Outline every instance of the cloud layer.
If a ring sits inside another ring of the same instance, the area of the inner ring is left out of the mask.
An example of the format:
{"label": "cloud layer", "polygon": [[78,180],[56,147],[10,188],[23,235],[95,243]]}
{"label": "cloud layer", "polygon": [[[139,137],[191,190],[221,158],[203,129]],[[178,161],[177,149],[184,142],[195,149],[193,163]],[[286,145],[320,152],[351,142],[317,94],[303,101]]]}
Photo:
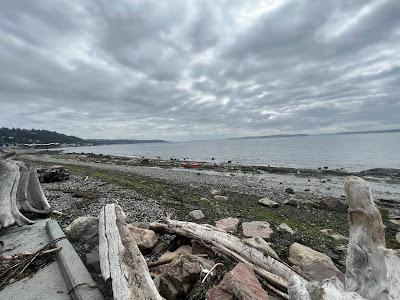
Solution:
{"label": "cloud layer", "polygon": [[1,1],[0,7],[0,126],[50,129],[89,138],[163,138],[172,140],[302,132],[313,133],[350,130],[400,128],[400,0],[314,1],[310,0],[244,1],[221,0],[209,1],[145,1],[131,0],[109,1],[38,1]]}

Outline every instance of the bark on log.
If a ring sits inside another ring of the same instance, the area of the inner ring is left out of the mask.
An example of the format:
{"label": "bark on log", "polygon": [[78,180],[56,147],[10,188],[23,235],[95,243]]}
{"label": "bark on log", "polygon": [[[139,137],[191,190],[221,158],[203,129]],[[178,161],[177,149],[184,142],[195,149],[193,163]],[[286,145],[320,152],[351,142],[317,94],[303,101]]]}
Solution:
{"label": "bark on log", "polygon": [[27,224],[33,224],[34,222],[23,216],[19,210],[17,203],[17,194],[18,186],[20,179],[20,175],[19,168],[15,161],[7,160],[0,160],[0,229],[16,224],[20,226]]}
{"label": "bark on log", "polygon": [[370,187],[368,183],[359,177],[351,176],[346,181],[345,188],[349,209],[349,216],[350,234],[346,264],[346,274],[345,287],[347,291],[353,291],[368,299],[400,299],[400,254],[398,250],[386,249],[384,227],[380,213],[374,202]]}
{"label": "bark on log", "polygon": [[149,228],[157,231],[166,232],[206,242],[214,245],[218,244],[237,254],[245,261],[276,276],[280,278],[280,282],[287,282],[291,277],[295,277],[297,281],[305,287],[307,281],[285,264],[271,257],[266,257],[262,252],[251,246],[245,243],[240,239],[236,237],[210,225],[200,225],[196,223],[172,220],[167,219],[165,224],[163,223],[151,223]]}
{"label": "bark on log", "polygon": [[107,280],[111,278],[114,299],[119,299],[123,300],[134,299],[142,300],[147,299],[163,299],[159,294],[150,275],[146,262],[135,242],[131,237],[127,228],[124,214],[120,206],[113,204],[108,204],[102,208],[99,217],[99,249],[100,263],[103,279]]}

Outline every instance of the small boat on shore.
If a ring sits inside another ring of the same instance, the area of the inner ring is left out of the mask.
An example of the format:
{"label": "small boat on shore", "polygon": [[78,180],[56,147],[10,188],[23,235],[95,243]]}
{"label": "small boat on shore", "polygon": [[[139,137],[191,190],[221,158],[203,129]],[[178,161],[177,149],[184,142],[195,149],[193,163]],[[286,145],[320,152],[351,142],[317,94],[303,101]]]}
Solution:
{"label": "small boat on shore", "polygon": [[193,169],[198,168],[202,165],[200,163],[196,163],[195,161],[194,163],[188,162],[184,162],[186,163],[181,163],[180,166],[187,169]]}

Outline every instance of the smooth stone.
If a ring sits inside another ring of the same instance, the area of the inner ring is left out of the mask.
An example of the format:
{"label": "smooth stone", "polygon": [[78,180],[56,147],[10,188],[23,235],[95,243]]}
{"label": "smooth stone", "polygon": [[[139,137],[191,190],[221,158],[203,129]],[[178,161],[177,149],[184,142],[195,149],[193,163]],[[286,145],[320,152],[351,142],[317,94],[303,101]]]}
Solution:
{"label": "smooth stone", "polygon": [[98,218],[90,216],[82,216],[72,221],[64,230],[65,233],[71,241],[77,242],[81,244],[86,244],[93,245],[98,244]]}
{"label": "smooth stone", "polygon": [[319,206],[322,209],[329,210],[341,212],[347,212],[348,206],[346,201],[340,198],[335,197],[331,196],[328,196],[321,199]]}
{"label": "smooth stone", "polygon": [[134,239],[137,245],[140,250],[145,250],[153,248],[156,244],[158,240],[156,233],[153,231],[148,229],[144,229],[136,227],[131,224],[127,224],[127,228],[132,239]]}
{"label": "smooth stone", "polygon": [[213,198],[218,201],[224,201],[228,200],[228,197],[226,196],[219,195],[215,195]]}
{"label": "smooth stone", "polygon": [[330,257],[322,253],[305,246],[298,243],[293,243],[289,248],[289,262],[298,267],[303,275],[304,276],[309,279],[321,282],[323,280],[330,277],[335,276],[344,283],[344,275],[334,264]]}
{"label": "smooth stone", "polygon": [[194,220],[200,220],[204,218],[205,218],[205,217],[202,211],[200,210],[194,210],[190,212],[189,211],[188,217]]}
{"label": "smooth stone", "polygon": [[231,217],[223,219],[222,219],[215,222],[215,226],[218,228],[223,230],[229,233],[233,233],[237,232],[238,227],[240,220],[236,218],[229,218]]}
{"label": "smooth stone", "polygon": [[262,221],[253,221],[251,222],[246,222],[242,223],[242,227],[243,235],[246,237],[258,237],[265,238],[269,239],[273,232],[273,231],[268,222]]}
{"label": "smooth stone", "polygon": [[221,191],[216,189],[212,189],[210,192],[210,194],[214,196],[216,195],[220,195],[223,193]]}
{"label": "smooth stone", "polygon": [[295,231],[289,226],[285,223],[280,224],[277,228],[279,229],[277,230],[284,231],[285,231],[292,235],[295,234]]}
{"label": "smooth stone", "polygon": [[276,202],[266,197],[265,198],[259,199],[258,202],[260,204],[271,208],[275,208],[279,206],[280,205]]}

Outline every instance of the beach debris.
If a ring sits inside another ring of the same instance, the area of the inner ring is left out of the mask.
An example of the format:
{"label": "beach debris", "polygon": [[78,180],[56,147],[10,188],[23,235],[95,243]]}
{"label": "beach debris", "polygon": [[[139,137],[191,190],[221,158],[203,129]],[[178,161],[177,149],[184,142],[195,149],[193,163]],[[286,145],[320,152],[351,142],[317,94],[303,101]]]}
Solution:
{"label": "beach debris", "polygon": [[292,235],[295,234],[295,231],[289,226],[285,223],[281,223],[278,227],[277,225],[277,229],[281,231],[284,231]]}
{"label": "beach debris", "polygon": [[258,300],[269,300],[268,294],[262,287],[257,278],[253,270],[250,266],[243,263],[238,263],[235,268],[226,274],[220,283],[216,286],[208,290],[206,296],[207,300],[225,300],[238,299],[251,300],[249,299]]}
{"label": "beach debris", "polygon": [[287,188],[286,187],[285,192],[289,194],[294,194],[295,193],[293,189],[291,188]]}
{"label": "beach debris", "polygon": [[258,202],[260,204],[266,206],[270,208],[275,208],[279,206],[280,205],[276,202],[266,197],[265,198],[259,199]]}
{"label": "beach debris", "polygon": [[166,251],[168,248],[169,247],[167,243],[163,241],[161,241],[157,243],[152,249],[153,254],[156,256],[157,256],[161,253]]}
{"label": "beach debris", "polygon": [[179,254],[183,252],[187,253],[192,254],[192,247],[188,245],[183,245],[179,247],[179,248],[172,252],[168,251],[163,254],[156,262],[149,263],[148,266],[150,267],[154,267],[169,263],[179,256]]}
{"label": "beach debris", "polygon": [[137,227],[131,224],[127,224],[126,226],[131,238],[134,239],[138,247],[141,251],[144,251],[150,249],[154,247],[158,241],[158,240],[157,236],[154,231]]}
{"label": "beach debris", "polygon": [[32,253],[27,252],[23,253],[18,253],[11,256],[0,256],[0,290],[9,284],[17,280],[30,276],[34,273],[39,269],[48,264],[52,262],[56,259],[54,254],[62,249],[53,244],[57,241],[52,241],[47,244],[36,251]]}
{"label": "beach debris", "polygon": [[50,206],[45,195],[44,194],[37,176],[36,168],[28,167],[23,163],[10,160],[0,160],[0,205],[1,209],[0,222],[0,229],[16,224],[20,226],[27,224],[33,224],[34,222],[23,215],[21,212],[31,212],[46,215],[50,212]]}
{"label": "beach debris", "polygon": [[189,211],[188,217],[194,220],[200,220],[204,218],[205,218],[205,217],[202,211],[200,210],[194,210],[190,212]]}
{"label": "beach debris", "polygon": [[271,243],[266,242],[263,238],[259,237],[254,237],[246,239],[245,238],[244,242],[253,247],[257,249],[265,254],[274,258],[278,260],[280,260],[279,256],[278,255],[271,246]]}
{"label": "beach debris", "polygon": [[43,183],[60,182],[58,181],[68,180],[70,175],[65,169],[63,166],[62,166],[55,165],[48,168],[46,168],[38,169],[37,172],[40,182]]}
{"label": "beach debris", "polygon": [[337,241],[348,240],[348,237],[345,236],[341,234],[335,232],[331,229],[322,229],[319,231],[327,235],[332,237],[333,239]]}
{"label": "beach debris", "polygon": [[71,241],[77,242],[80,244],[87,244],[92,246],[98,243],[98,226],[99,221],[97,217],[89,216],[81,216],[71,222],[64,230],[65,233]]}
{"label": "beach debris", "polygon": [[237,232],[240,221],[238,218],[233,218],[229,217],[227,218],[221,219],[215,222],[215,227],[216,227],[225,231],[229,233],[233,233]]}
{"label": "beach debris", "polygon": [[322,253],[303,245],[297,243],[293,243],[289,248],[289,255],[288,259],[290,263],[298,267],[298,270],[302,273],[304,277],[308,278],[309,280],[320,281],[330,277],[335,276],[343,282],[344,280],[344,275],[334,264],[330,257]]}
{"label": "beach debris", "polygon": [[394,224],[397,225],[399,225],[400,227],[400,219],[390,219],[389,221]]}
{"label": "beach debris", "polygon": [[321,199],[319,207],[322,209],[335,211],[342,212],[347,212],[348,206],[345,200],[343,200],[340,198],[335,197],[331,196],[328,196]]}
{"label": "beach debris", "polygon": [[228,199],[228,197],[226,196],[219,195],[215,195],[213,198],[218,201],[227,201]]}
{"label": "beach debris", "polygon": [[216,189],[212,189],[210,192],[211,195],[213,196],[217,195],[221,195],[222,193],[220,190]]}
{"label": "beach debris", "polygon": [[201,275],[205,275],[214,265],[214,262],[185,252],[180,252],[176,258],[163,268],[163,272],[159,277],[159,293],[168,300],[178,299],[180,297],[184,297],[191,288],[194,283],[199,280]]}
{"label": "beach debris", "polygon": [[99,250],[100,264],[102,276],[105,281],[111,279],[114,299],[136,299],[140,300],[149,299],[162,299],[150,275],[146,262],[137,245],[134,239],[132,239],[129,230],[126,225],[125,216],[120,206],[113,204],[108,204],[101,209],[99,217]]}
{"label": "beach debris", "polygon": [[243,236],[248,237],[253,237],[270,238],[273,232],[272,228],[271,228],[269,223],[264,221],[253,221],[251,222],[243,222],[242,224],[242,228]]}

